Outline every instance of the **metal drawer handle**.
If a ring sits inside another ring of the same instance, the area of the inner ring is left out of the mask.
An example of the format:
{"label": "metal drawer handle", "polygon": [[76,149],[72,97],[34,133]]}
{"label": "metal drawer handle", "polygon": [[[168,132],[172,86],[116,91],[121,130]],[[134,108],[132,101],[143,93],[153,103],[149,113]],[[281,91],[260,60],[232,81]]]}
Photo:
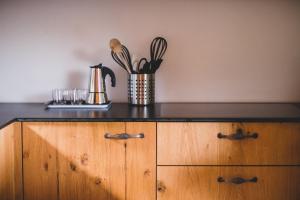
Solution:
{"label": "metal drawer handle", "polygon": [[217,137],[220,139],[238,140],[241,140],[251,138],[255,139],[258,138],[258,133],[254,133],[250,134],[249,132],[245,134],[243,130],[241,129],[237,129],[236,133],[229,135],[225,135],[221,133],[218,133]]}
{"label": "metal drawer handle", "polygon": [[256,183],[258,182],[258,178],[256,177],[254,177],[250,179],[245,179],[240,177],[236,177],[228,180],[226,180],[222,177],[218,177],[217,180],[220,183],[228,183],[237,184],[241,184],[249,182],[252,183]]}
{"label": "metal drawer handle", "polygon": [[128,133],[114,134],[107,133],[103,136],[107,139],[111,139],[124,140],[136,138],[143,138],[145,137],[143,133],[135,134],[126,134]]}

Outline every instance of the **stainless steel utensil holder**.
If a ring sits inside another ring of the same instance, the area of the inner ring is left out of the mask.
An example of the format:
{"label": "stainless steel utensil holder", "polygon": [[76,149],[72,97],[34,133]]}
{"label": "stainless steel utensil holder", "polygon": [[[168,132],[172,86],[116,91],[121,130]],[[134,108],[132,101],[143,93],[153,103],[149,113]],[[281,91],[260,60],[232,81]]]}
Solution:
{"label": "stainless steel utensil holder", "polygon": [[146,105],[153,104],[155,101],[155,75],[153,74],[129,74],[128,79],[128,100],[130,104],[135,105]]}

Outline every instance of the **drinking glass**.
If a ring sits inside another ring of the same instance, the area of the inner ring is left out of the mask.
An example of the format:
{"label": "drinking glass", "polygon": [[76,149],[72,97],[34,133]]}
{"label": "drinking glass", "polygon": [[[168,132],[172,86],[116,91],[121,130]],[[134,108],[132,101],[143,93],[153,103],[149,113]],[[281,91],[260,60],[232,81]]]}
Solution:
{"label": "drinking glass", "polygon": [[54,89],[52,92],[52,98],[54,103],[57,104],[62,104],[63,102],[63,90],[59,89]]}
{"label": "drinking glass", "polygon": [[84,89],[79,89],[76,91],[77,93],[78,104],[86,104],[87,99],[88,95],[88,90]]}
{"label": "drinking glass", "polygon": [[53,103],[56,104],[63,104],[67,105],[74,104],[72,105],[86,104],[87,99],[88,95],[88,90],[84,89],[54,89],[52,92]]}
{"label": "drinking glass", "polygon": [[62,93],[63,97],[63,103],[69,105],[67,104],[72,104],[73,98],[74,98],[73,91],[74,90],[68,89],[63,89],[63,95]]}

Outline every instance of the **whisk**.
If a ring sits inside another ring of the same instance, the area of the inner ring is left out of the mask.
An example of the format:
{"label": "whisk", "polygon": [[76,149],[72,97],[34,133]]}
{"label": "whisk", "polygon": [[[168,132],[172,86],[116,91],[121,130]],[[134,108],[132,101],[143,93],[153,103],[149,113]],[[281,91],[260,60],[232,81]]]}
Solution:
{"label": "whisk", "polygon": [[135,73],[133,69],[132,61],[130,53],[126,46],[122,45],[119,40],[114,38],[110,40],[110,44],[111,52],[112,57],[117,64],[118,64],[130,74],[131,74]]}
{"label": "whisk", "polygon": [[151,62],[150,60],[151,69],[152,73],[155,73],[160,66],[160,65],[162,62],[163,61],[162,58],[165,53],[167,49],[167,42],[164,38],[160,37],[156,37],[152,42],[150,48],[150,52]]}
{"label": "whisk", "polygon": [[161,64],[163,60],[162,58],[164,55],[167,49],[167,40],[161,37],[157,37],[153,39],[153,40],[150,47],[150,61],[147,60],[147,58],[141,58],[139,62],[138,63],[138,73],[153,74],[157,71]]}

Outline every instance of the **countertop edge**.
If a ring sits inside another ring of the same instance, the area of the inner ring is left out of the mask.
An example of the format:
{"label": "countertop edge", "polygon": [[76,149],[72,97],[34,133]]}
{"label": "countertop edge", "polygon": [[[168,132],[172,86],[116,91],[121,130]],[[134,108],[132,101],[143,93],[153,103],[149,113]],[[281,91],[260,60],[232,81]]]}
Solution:
{"label": "countertop edge", "polygon": [[0,130],[6,127],[11,124],[20,121],[16,118],[13,119],[8,121],[2,124],[0,124]]}
{"label": "countertop edge", "polygon": [[270,123],[275,122],[279,123],[288,122],[300,122],[300,103],[187,103],[158,103],[149,107],[145,107],[131,106],[126,103],[114,103],[111,109],[106,112],[101,111],[73,110],[45,110],[45,104],[41,103],[0,103],[0,129],[5,127],[14,122],[215,122],[244,123],[242,122]]}
{"label": "countertop edge", "polygon": [[13,120],[11,120],[12,122],[16,121],[23,122],[263,122],[261,123],[268,122],[300,122],[300,118],[17,118]]}
{"label": "countertop edge", "polygon": [[82,119],[74,118],[13,118],[0,126],[0,130],[11,124],[15,122],[196,122],[200,122],[225,123],[223,122],[231,123],[229,122],[236,123],[289,123],[293,123],[300,122],[300,118],[156,118],[147,118],[149,119],[143,118],[101,118],[80,118]]}

